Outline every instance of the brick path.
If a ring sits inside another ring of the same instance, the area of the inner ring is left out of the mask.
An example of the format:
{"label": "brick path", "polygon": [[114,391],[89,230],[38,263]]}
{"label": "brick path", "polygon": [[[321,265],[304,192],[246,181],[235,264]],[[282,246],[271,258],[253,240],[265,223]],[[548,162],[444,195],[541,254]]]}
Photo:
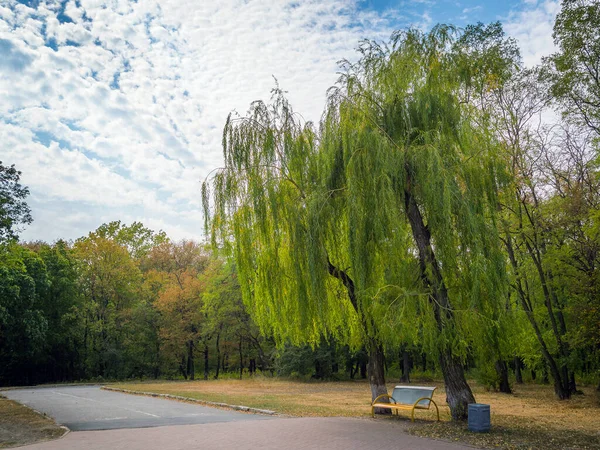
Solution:
{"label": "brick path", "polygon": [[404,424],[387,420],[336,418],[278,418],[264,421],[244,421],[225,423],[213,423],[197,425],[183,425],[149,428],[72,432],[61,439],[32,445],[23,448],[29,450],[64,450],[69,449],[102,450],[190,450],[194,449],[211,450],[263,450],[274,449],[297,450],[319,449],[328,450],[382,450],[386,449],[403,450],[455,450],[469,448],[461,445],[411,436],[403,432]]}

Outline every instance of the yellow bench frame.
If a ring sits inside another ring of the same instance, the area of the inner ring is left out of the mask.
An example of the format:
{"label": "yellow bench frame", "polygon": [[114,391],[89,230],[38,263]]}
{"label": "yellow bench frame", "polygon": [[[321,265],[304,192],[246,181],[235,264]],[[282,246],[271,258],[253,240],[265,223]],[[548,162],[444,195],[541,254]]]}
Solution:
{"label": "yellow bench frame", "polygon": [[[429,409],[432,402],[436,408],[437,416],[437,421],[440,421],[438,404],[432,399],[434,390],[435,392],[435,387],[431,393],[431,397],[422,397],[417,400],[414,404],[408,404],[398,403],[394,400],[392,396],[388,394],[383,394],[379,396],[372,402],[371,407],[371,412],[373,419],[375,416],[374,412],[375,408],[386,408],[396,412],[397,416],[399,410],[411,410],[411,421],[414,422],[414,413],[415,409]],[[388,397],[391,402],[389,403],[377,403],[379,399],[383,398]],[[418,404],[424,400],[429,400],[429,406],[423,406]]]}

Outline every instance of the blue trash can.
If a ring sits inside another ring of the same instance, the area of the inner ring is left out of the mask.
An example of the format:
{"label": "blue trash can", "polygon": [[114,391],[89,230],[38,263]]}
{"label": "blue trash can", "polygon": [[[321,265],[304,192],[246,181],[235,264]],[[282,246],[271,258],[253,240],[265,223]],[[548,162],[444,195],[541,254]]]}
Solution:
{"label": "blue trash can", "polygon": [[490,405],[484,404],[473,403],[468,405],[468,427],[470,431],[477,432],[489,432],[491,424],[490,419]]}

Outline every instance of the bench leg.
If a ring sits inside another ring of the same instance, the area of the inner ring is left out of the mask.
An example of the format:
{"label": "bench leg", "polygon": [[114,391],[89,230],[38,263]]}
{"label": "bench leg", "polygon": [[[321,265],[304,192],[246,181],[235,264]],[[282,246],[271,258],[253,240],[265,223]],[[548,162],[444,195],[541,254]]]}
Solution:
{"label": "bench leg", "polygon": [[437,419],[438,423],[440,421],[439,410],[439,409],[436,403],[434,402],[436,401],[431,400],[431,401],[434,405],[436,409],[437,415]]}

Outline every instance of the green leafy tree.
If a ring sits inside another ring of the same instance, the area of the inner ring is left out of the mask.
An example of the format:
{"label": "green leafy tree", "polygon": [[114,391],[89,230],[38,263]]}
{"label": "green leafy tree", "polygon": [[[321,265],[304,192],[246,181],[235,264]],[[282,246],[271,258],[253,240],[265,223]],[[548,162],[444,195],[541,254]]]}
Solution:
{"label": "green leafy tree", "polygon": [[8,166],[4,166],[0,160],[0,243],[4,243],[10,240],[18,239],[19,225],[26,225],[32,222],[31,212],[25,200],[29,193],[28,188],[20,184],[20,180],[21,172],[16,169],[14,165]]}
{"label": "green leafy tree", "polygon": [[[395,34],[390,45],[384,47],[372,42],[365,42],[360,49],[362,56],[357,64],[347,64],[339,89],[333,92],[324,128],[323,145],[330,176],[336,183],[328,185],[343,206],[335,208],[346,216],[337,223],[347,223],[351,259],[349,263],[360,290],[368,296],[363,302],[384,302],[388,307],[421,301],[414,309],[426,321],[424,329],[429,350],[436,355],[445,380],[447,397],[453,419],[466,419],[468,405],[474,398],[465,378],[462,362],[468,351],[472,312],[494,319],[504,294],[504,259],[498,241],[495,219],[498,206],[497,187],[502,177],[503,167],[498,157],[498,143],[482,124],[481,111],[463,99],[465,91],[476,81],[482,83],[490,74],[482,72],[474,76],[465,75],[461,61],[465,48],[455,44],[454,29],[438,25],[429,34],[413,30]],[[372,288],[383,289],[391,283],[397,289],[386,296],[373,296]]]}
{"label": "green leafy tree", "polygon": [[546,70],[545,75],[550,82],[553,96],[561,105],[565,114],[581,124],[586,125],[600,136],[600,3],[596,0],[563,0],[561,10],[557,17],[555,22],[553,35],[558,51],[544,60]]}
{"label": "green leafy tree", "polygon": [[0,252],[0,384],[4,385],[17,384],[30,384],[38,381],[35,370],[38,359],[43,357],[48,329],[48,322],[44,316],[40,303],[40,296],[48,287],[48,280],[45,265],[41,258],[32,251],[13,243]]}
{"label": "green leafy tree", "polygon": [[136,263],[125,247],[112,240],[101,237],[96,233],[91,233],[88,237],[80,239],[74,244],[74,251],[80,267],[79,278],[79,289],[85,300],[85,326],[83,348],[88,376],[94,375],[115,378],[125,375],[124,364],[126,330],[128,311],[136,302],[139,295],[141,284],[141,273]]}
{"label": "green leafy tree", "polygon": [[226,250],[234,255],[244,302],[264,335],[273,336],[280,346],[286,343],[318,345],[323,337],[359,345],[364,338],[371,341],[370,378],[373,399],[386,392],[383,362],[383,347],[377,340],[367,315],[359,303],[353,280],[343,268],[344,247],[338,249],[323,221],[319,222],[316,213],[321,214],[322,196],[319,176],[317,135],[311,124],[302,125],[279,88],[273,91],[273,106],[268,106],[262,102],[254,102],[245,118],[229,117],[224,129],[223,140],[225,167],[217,173],[212,181],[214,211],[210,210],[209,182],[203,183],[203,196],[207,226],[212,228],[213,244],[222,241]]}

